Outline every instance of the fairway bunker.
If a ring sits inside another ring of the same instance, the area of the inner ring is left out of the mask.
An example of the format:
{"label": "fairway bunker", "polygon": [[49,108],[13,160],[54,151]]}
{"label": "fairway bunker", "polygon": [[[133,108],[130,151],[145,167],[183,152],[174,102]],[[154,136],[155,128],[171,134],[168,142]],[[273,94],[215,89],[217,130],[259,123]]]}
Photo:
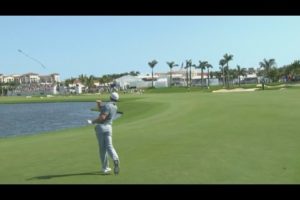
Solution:
{"label": "fairway bunker", "polygon": [[221,93],[236,92],[252,92],[257,90],[257,88],[244,89],[242,88],[237,88],[233,89],[223,89],[211,91],[214,93]]}

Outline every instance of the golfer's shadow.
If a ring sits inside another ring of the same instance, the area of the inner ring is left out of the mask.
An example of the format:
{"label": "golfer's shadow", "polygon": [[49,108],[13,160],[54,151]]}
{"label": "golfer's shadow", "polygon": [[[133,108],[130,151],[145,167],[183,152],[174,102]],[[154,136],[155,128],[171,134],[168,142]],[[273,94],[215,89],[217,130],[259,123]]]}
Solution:
{"label": "golfer's shadow", "polygon": [[94,171],[94,172],[77,173],[64,174],[50,175],[38,176],[27,179],[28,180],[46,179],[57,178],[63,177],[74,176],[79,176],[96,175],[100,175],[104,176],[111,175],[110,173],[106,174],[103,173],[98,171]]}

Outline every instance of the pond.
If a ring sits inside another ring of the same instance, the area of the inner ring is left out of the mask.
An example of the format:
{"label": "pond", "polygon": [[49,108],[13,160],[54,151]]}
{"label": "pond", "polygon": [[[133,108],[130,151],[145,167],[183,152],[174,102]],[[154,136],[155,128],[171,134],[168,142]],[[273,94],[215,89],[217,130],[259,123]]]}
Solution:
{"label": "pond", "polygon": [[[64,102],[62,103],[41,103],[19,104],[0,104],[0,137],[4,137],[21,135],[36,134],[42,132],[49,131],[53,131],[61,129],[84,126],[88,125],[86,119],[96,119],[100,112],[92,111],[91,112],[91,108],[95,108],[96,106],[95,102]],[[116,116],[119,117],[120,113]]]}

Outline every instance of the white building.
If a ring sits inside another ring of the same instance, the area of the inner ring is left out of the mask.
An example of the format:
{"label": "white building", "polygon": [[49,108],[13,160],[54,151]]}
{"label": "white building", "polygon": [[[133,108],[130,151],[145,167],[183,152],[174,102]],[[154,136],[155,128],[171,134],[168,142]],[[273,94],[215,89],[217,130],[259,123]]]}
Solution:
{"label": "white building", "polygon": [[163,88],[168,87],[169,83],[168,85],[168,79],[166,78],[160,78],[158,79],[153,83],[155,88]]}
{"label": "white building", "polygon": [[60,82],[60,77],[58,73],[54,73],[49,75],[52,77],[52,81],[56,82]]}
{"label": "white building", "polygon": [[26,73],[28,74],[19,75],[15,74],[6,76],[2,74],[0,74],[0,82],[6,83],[13,82],[19,83],[21,84],[40,83],[47,83],[51,84],[53,83],[60,82],[60,78],[58,73],[54,73],[49,75],[40,75],[36,73]]}
{"label": "white building", "polygon": [[[117,87],[124,90],[126,89],[133,88],[147,88],[152,86],[152,75],[143,75],[137,76],[125,75],[127,76],[123,76],[115,80],[114,83],[116,86]],[[160,76],[156,74],[154,74],[153,77],[153,86],[159,88],[164,87],[168,87],[168,79],[166,78],[160,78]]]}
{"label": "white building", "polygon": [[16,75],[12,75],[12,76],[14,80],[14,82],[19,83],[21,83],[21,75],[14,74]]}
{"label": "white building", "polygon": [[14,77],[10,75],[11,76],[3,76],[3,83],[9,83],[14,81]]}
{"label": "white building", "polygon": [[15,88],[7,93],[8,96],[13,95],[11,96],[18,95],[44,95],[57,94],[57,82],[60,82],[59,76],[60,75],[56,73],[48,75],[40,75],[36,73],[26,73],[28,74],[18,75],[17,74],[6,76],[0,73],[0,82],[5,83],[12,83],[10,82],[18,83]]}
{"label": "white building", "polygon": [[117,87],[124,90],[130,88],[132,88],[137,87],[138,83],[142,81],[141,79],[142,78],[138,76],[126,75],[124,76],[123,76],[117,79],[115,79],[114,83],[116,86]]}
{"label": "white building", "polygon": [[84,88],[80,85],[76,85],[75,90],[76,94],[81,94],[82,92],[82,88]]}
{"label": "white building", "polygon": [[55,83],[60,82],[59,74],[54,73],[56,74],[45,75],[41,75],[39,76],[40,80],[40,83],[46,83],[44,84],[51,83]]}
{"label": "white building", "polygon": [[257,78],[257,74],[248,74],[247,73],[246,78]]}
{"label": "white building", "polygon": [[94,84],[94,86],[99,87],[101,86],[101,83],[97,81],[95,81]]}
{"label": "white building", "polygon": [[68,85],[69,87],[69,91],[72,92],[73,92],[77,94],[81,94],[82,92],[82,90],[85,86],[79,81],[75,81],[74,84],[70,84]]}
{"label": "white building", "polygon": [[58,93],[57,90],[57,85],[54,85],[52,88],[52,94],[57,94]]}
{"label": "white building", "polygon": [[38,74],[34,73],[28,73],[21,76],[21,83],[26,83],[24,84],[31,83],[38,83],[40,80],[40,78]]}

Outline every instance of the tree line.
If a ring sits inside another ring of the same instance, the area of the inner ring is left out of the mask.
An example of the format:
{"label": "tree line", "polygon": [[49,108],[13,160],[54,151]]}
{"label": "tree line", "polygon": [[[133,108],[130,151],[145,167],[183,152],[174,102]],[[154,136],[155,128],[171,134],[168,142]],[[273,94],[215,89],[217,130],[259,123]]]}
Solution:
{"label": "tree line", "polygon": [[[246,76],[246,68],[238,65],[234,68],[230,68],[229,62],[232,61],[234,56],[231,54],[226,53],[219,61],[219,71],[209,71],[213,66],[207,61],[203,60],[199,60],[197,64],[193,64],[191,59],[186,60],[182,63],[181,67],[186,69],[186,75],[187,87],[192,87],[192,76],[191,74],[192,68],[199,69],[201,70],[201,86],[203,86],[203,74],[204,70],[207,70],[208,78],[208,88],[209,86],[209,78],[215,77],[222,81],[224,89],[225,87],[229,88],[230,79],[238,79],[238,83],[240,86],[240,76]],[[296,60],[290,64],[285,65],[281,67],[277,67],[275,59],[265,59],[258,63],[260,68],[259,69],[257,75],[262,77],[262,84],[263,90],[265,82],[275,82],[279,80],[284,77],[288,81],[295,81],[300,79],[300,60]],[[75,80],[79,80],[83,84],[90,88],[94,87],[94,82],[99,82],[102,84],[111,82],[116,79],[125,75],[129,75],[136,76],[141,73],[138,71],[133,71],[117,74],[108,74],[98,77],[92,75],[88,76],[82,74],[75,78],[72,77],[64,81],[64,85],[74,84]],[[19,85],[17,82],[12,82],[6,83],[0,82],[1,89],[0,93],[4,94],[3,89],[12,89]],[[170,68],[170,88],[172,85],[172,71],[174,67],[180,66],[173,61],[169,61],[165,63]],[[153,73],[154,68],[158,63],[158,61],[154,59],[148,63],[152,71],[152,88],[153,86]]]}
{"label": "tree line", "polygon": [[[246,76],[246,68],[243,68],[238,64],[235,69],[229,69],[229,62],[233,60],[233,55],[226,53],[219,61],[219,66],[220,71],[209,71],[209,69],[213,67],[208,61],[201,61],[200,59],[198,65],[192,63],[191,59],[185,61],[185,66],[182,62],[182,66],[186,71],[186,75],[187,87],[191,87],[192,79],[191,72],[192,66],[196,69],[201,69],[201,86],[203,86],[203,71],[207,68],[208,80],[208,88],[209,86],[209,78],[214,76],[219,79],[223,79],[223,87],[229,88],[230,79],[238,79],[239,87],[241,82],[240,80],[240,76]],[[274,82],[278,81],[282,78],[284,78],[288,81],[293,81],[298,80],[297,76],[300,75],[300,61],[296,59],[293,63],[277,68],[276,64],[275,59],[265,59],[259,63],[258,76],[262,76],[262,88],[264,89],[265,82],[270,82],[270,81]],[[170,69],[170,88],[172,85],[172,69],[178,65],[174,61],[166,62],[166,63]],[[152,88],[153,86],[153,71],[154,67],[159,63],[155,59],[147,63],[152,70]]]}
{"label": "tree line", "polygon": [[84,75],[82,74],[77,77],[79,78],[74,78],[72,77],[68,79],[65,80],[65,85],[74,84],[76,80],[79,80],[82,84],[87,86],[90,88],[92,88],[93,87],[95,82],[98,82],[102,84],[107,83],[109,83],[116,79],[126,75],[138,76],[141,73],[138,71],[130,71],[132,72],[128,72],[117,74],[107,74],[100,77],[98,77],[91,75],[90,76]]}

